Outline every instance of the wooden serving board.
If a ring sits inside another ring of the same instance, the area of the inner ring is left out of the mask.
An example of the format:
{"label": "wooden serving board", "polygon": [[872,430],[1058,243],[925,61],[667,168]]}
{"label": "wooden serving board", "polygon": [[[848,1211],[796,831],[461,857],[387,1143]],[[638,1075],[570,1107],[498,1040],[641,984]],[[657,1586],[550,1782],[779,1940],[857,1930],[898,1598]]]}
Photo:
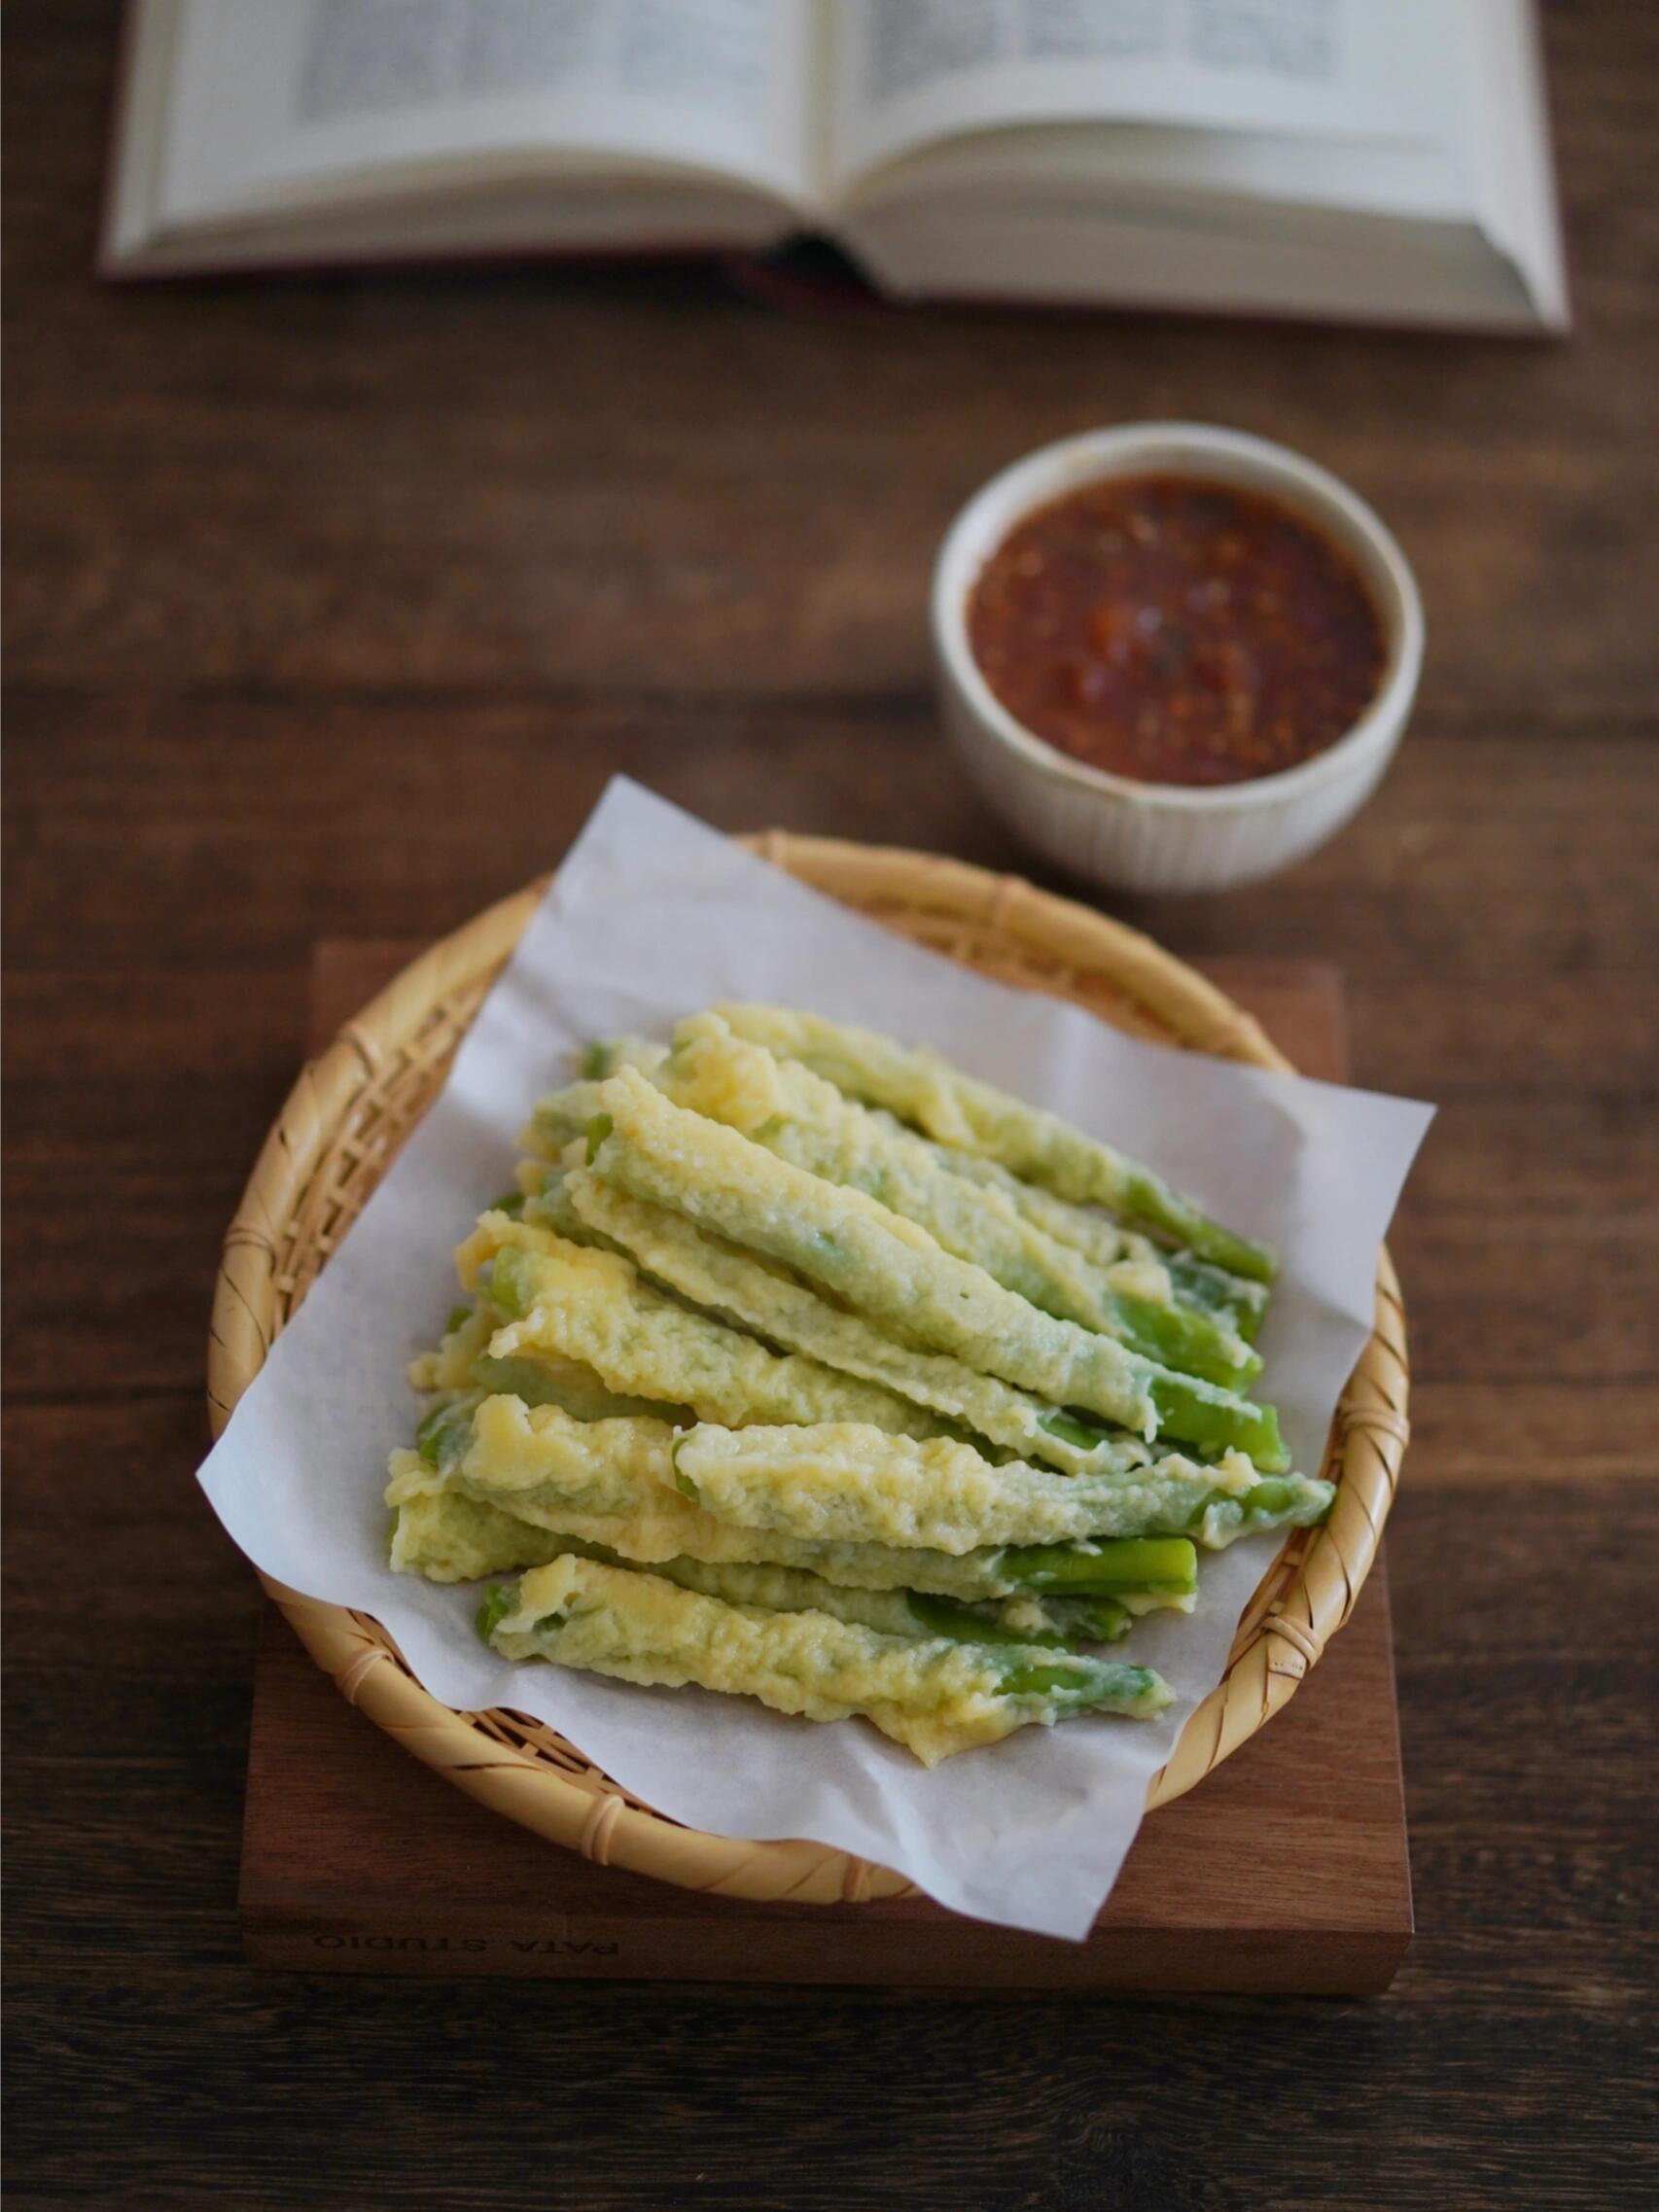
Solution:
{"label": "wooden serving board", "polygon": [[[494,1815],[431,1772],[345,1703],[269,1607],[256,1666],[240,1901],[246,1950],[256,1963],[318,1971],[1118,1989],[1365,1994],[1389,1985],[1412,1935],[1412,1914],[1385,1561],[1378,1559],[1354,1618],[1288,1707],[1192,1793],[1148,1817],[1089,1940],[1078,1946],[989,1927],[919,1899],[828,1908],[754,1904],[694,1894],[619,1869],[600,1868]],[[1309,1074],[1340,1077],[1345,1062],[1341,994],[1335,970],[1313,964],[1214,964],[1211,971]],[[323,1043],[419,947],[385,941],[332,941],[316,948],[310,1044]]]}

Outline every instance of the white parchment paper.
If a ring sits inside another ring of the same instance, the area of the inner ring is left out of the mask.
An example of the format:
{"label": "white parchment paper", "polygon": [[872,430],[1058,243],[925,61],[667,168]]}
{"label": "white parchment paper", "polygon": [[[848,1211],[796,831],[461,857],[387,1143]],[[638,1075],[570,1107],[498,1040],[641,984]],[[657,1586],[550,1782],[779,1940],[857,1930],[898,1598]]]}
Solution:
{"label": "white parchment paper", "polygon": [[492,1655],[473,1633],[477,1587],[440,1588],[389,1571],[382,1496],[387,1451],[409,1440],[418,1409],[404,1373],[411,1354],[436,1342],[454,1296],[451,1249],[512,1174],[518,1131],[536,1095],[568,1079],[573,1047],[628,1030],[664,1034],[676,1018],[724,997],[790,1002],[926,1044],[1152,1163],[1229,1223],[1272,1241],[1285,1266],[1261,1344],[1268,1365],[1259,1389],[1277,1405],[1298,1466],[1316,1468],[1338,1394],[1371,1329],[1376,1251],[1431,1108],[1137,1043],[1082,1013],[981,979],[858,918],[621,779],[610,786],[464,1043],[448,1082],[242,1399],[200,1478],[229,1533],[263,1570],[318,1598],[368,1610],[387,1626],[426,1688],[453,1707],[514,1706],[556,1726],[621,1784],[672,1817],[719,1833],[757,1839],[812,1838],[901,1870],[943,1904],[980,1917],[1071,1939],[1085,1936],[1140,1825],[1147,1787],[1191,1707],[1218,1682],[1238,1618],[1279,1540],[1258,1537],[1203,1562],[1199,1611],[1138,1624],[1126,1648],[1166,1675],[1180,1700],[1157,1724],[1084,1718],[961,1756],[929,1773],[862,1721],[819,1727],[698,1690],[647,1690]]}

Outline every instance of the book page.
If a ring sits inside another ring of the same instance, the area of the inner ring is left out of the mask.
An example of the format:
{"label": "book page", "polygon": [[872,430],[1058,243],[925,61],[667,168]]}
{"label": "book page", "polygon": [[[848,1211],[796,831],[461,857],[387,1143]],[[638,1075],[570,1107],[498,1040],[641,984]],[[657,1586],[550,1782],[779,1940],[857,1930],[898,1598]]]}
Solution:
{"label": "book page", "polygon": [[1433,141],[1445,136],[1450,121],[1446,80],[1436,65],[1444,25],[1430,0],[843,0],[835,93],[835,166],[841,178],[952,135],[1027,124],[1113,120],[1358,140]]}
{"label": "book page", "polygon": [[1550,125],[1538,21],[1532,0],[1471,0],[1462,26],[1471,53],[1471,126],[1469,144],[1477,199],[1488,235],[1521,274],[1544,327],[1562,332],[1571,319],[1551,153]]}
{"label": "book page", "polygon": [[403,190],[437,163],[465,167],[482,180],[526,153],[708,170],[795,199],[809,191],[808,0],[180,0],[183,13],[160,193],[162,221],[184,221],[322,196],[350,177],[355,193]]}
{"label": "book page", "polygon": [[1301,228],[1326,213],[1346,229],[1357,214],[1461,223],[1474,219],[1479,205],[1465,128],[1444,142],[1337,141],[1184,124],[1056,123],[960,135],[869,171],[839,196],[843,215],[894,203],[986,208],[1001,216],[1017,211],[1023,220],[1154,211],[1173,221],[1182,210],[1201,210],[1205,221],[1255,225],[1293,212]]}

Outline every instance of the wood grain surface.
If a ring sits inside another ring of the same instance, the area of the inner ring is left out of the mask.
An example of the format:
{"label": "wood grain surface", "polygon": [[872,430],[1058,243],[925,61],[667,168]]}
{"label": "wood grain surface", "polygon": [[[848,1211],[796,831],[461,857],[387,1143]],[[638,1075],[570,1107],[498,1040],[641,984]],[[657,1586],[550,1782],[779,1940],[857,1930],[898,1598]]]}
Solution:
{"label": "wood grain surface", "polygon": [[[761,1904],[693,1892],[562,1849],[480,1807],[346,1704],[273,1605],[265,1613],[256,1659],[239,1907],[248,1956],[263,1966],[333,1973],[892,1985],[988,1992],[997,1988],[1361,1995],[1387,1988],[1410,1941],[1410,1897],[1385,1562],[1378,1561],[1355,1615],[1287,1711],[1192,1792],[1147,1818],[1089,1941],[1077,1945],[967,1920],[923,1898],[827,1906]],[[1293,1863],[1295,1878],[1263,1884],[1260,1867]]]}
{"label": "wood grain surface", "polygon": [[[1659,1233],[1659,670],[1654,619],[1659,482],[1659,15],[1629,0],[1550,0],[1547,45],[1580,329],[1561,346],[1104,317],[934,313],[822,319],[759,309],[701,272],[529,271],[100,290],[89,275],[114,56],[115,0],[15,0],[5,13],[8,476],[6,893],[10,2200],[13,2206],[452,2208],[548,2197],[571,2207],[1076,2208],[1626,2207],[1652,2202],[1655,1767]],[[1430,637],[1420,713],[1389,782],[1350,831],[1280,882],[1221,900],[1129,909],[1182,954],[1327,959],[1346,974],[1358,1079],[1442,1103],[1394,1240],[1413,1317],[1415,1443],[1390,1540],[1419,1937],[1390,1995],[1374,2003],[896,1999],[877,1993],[548,1988],[261,1975],[241,1961],[233,1899],[258,1592],[195,1493],[207,1303],[221,1230],[293,1071],[310,945],[322,935],[434,935],[558,858],[611,770],[623,767],[726,827],[759,822],[1020,862],[950,765],[932,712],[922,616],[929,557],[957,502],[990,471],[1039,441],[1106,419],[1217,418],[1303,446],[1379,505],[1420,573]]]}

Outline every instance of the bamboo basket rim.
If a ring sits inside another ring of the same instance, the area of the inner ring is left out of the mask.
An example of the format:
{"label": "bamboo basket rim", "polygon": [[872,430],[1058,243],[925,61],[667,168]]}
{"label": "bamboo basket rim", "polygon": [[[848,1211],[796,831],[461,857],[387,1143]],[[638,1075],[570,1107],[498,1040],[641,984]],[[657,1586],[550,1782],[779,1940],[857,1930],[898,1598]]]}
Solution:
{"label": "bamboo basket rim", "polygon": [[[424,951],[370,1001],[303,1070],[265,1141],[226,1238],[215,1292],[207,1363],[208,1417],[216,1439],[282,1327],[442,1082],[451,1055],[546,891],[546,878],[498,902]],[[261,1575],[265,1588],[344,1697],[450,1782],[553,1843],[702,1892],[759,1900],[834,1903],[917,1894],[903,1876],[812,1842],[734,1840],[681,1826],[623,1791],[552,1728],[513,1711],[454,1712],[415,1681],[390,1636],[371,1616],[315,1600]],[[1140,932],[1075,902],[949,858],[770,831],[742,840],[768,860],[877,921],[989,974],[1083,1005],[1130,1032],[1285,1072],[1291,1067],[1254,1021],[1214,985]],[[1408,1435],[1409,1369],[1400,1291],[1386,1246],[1378,1256],[1376,1328],[1340,1398],[1322,1470],[1338,1482],[1335,1503],[1323,1527],[1290,1533],[1245,1611],[1221,1681],[1191,1714],[1147,1797],[1150,1812],[1193,1787],[1288,1703],[1348,1617],[1375,1557]]]}

